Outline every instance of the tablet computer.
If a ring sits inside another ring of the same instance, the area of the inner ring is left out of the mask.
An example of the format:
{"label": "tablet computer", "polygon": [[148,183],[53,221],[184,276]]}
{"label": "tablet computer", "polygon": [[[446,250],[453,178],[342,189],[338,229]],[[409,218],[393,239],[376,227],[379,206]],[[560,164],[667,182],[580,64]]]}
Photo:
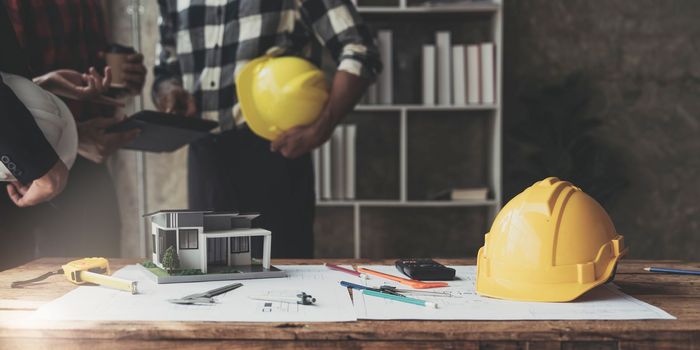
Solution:
{"label": "tablet computer", "polygon": [[141,132],[136,138],[122,148],[151,152],[172,152],[188,144],[208,135],[210,131],[219,126],[219,124],[213,121],[181,116],[155,111],[140,111],[120,122],[106,129],[106,132],[121,132],[139,128]]}

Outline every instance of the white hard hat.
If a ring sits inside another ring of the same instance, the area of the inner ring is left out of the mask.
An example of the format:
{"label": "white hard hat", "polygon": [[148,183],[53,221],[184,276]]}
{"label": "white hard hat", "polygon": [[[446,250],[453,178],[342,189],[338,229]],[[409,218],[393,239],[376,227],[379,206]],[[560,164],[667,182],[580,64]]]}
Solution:
{"label": "white hard hat", "polygon": [[[75,121],[72,114],[63,101],[51,93],[41,88],[26,78],[12,74],[0,72],[3,81],[14,93],[30,112],[47,140],[52,146],[60,159],[70,169],[76,159],[78,144],[78,136]],[[4,164],[0,162],[0,181],[15,181],[13,174],[6,168]]]}

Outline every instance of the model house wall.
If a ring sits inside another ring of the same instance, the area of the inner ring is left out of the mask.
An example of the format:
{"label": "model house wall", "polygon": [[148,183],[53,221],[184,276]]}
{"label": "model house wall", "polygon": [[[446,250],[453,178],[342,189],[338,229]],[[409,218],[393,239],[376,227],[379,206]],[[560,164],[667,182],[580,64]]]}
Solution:
{"label": "model house wall", "polygon": [[[151,234],[154,249],[152,259],[155,264],[162,268],[161,258],[166,249],[171,245],[176,248],[182,269],[200,269],[205,273],[210,265],[231,266],[249,265],[252,263],[251,246],[251,236],[263,236],[269,255],[270,232],[262,229],[253,229],[251,222],[258,214],[219,213],[200,211],[163,211],[145,215],[151,219]],[[263,259],[264,264],[269,265],[269,256]]]}

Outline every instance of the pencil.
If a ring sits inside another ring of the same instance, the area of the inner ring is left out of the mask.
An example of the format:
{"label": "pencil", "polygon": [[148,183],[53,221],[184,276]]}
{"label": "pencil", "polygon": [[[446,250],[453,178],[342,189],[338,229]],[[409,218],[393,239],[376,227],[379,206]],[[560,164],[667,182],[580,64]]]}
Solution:
{"label": "pencil", "polygon": [[652,267],[648,267],[643,269],[646,270],[644,271],[659,273],[677,274],[686,275],[696,275],[700,276],[700,270],[694,270],[680,269],[668,268]]}
{"label": "pencil", "polygon": [[438,305],[435,303],[413,298],[400,295],[397,295],[380,292],[375,291],[367,289],[363,289],[362,292],[363,294],[386,299],[417,305],[426,307],[431,308],[438,308]]}
{"label": "pencil", "polygon": [[342,272],[353,275],[354,276],[362,278],[366,278],[366,275],[337,265],[328,263],[324,263],[325,266],[330,269],[337,271]]}
{"label": "pencil", "polygon": [[448,287],[448,284],[445,282],[425,282],[417,280],[408,279],[380,272],[365,268],[360,267],[358,270],[360,272],[379,277],[391,280],[402,284],[407,285],[413,288],[420,289],[433,288]]}

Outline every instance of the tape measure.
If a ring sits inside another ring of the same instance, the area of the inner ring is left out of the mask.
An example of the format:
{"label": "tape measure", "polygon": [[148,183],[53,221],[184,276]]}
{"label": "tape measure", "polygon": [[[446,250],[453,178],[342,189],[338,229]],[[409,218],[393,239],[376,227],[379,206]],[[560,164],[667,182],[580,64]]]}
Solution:
{"label": "tape measure", "polygon": [[71,282],[78,285],[88,283],[100,285],[130,292],[133,294],[137,294],[137,282],[118,278],[110,276],[111,273],[108,260],[100,257],[91,257],[72,261],[62,266],[62,268],[56,271],[52,271],[35,278],[23,281],[16,281],[11,284],[11,288],[18,288],[36,282],[43,280],[53,275],[62,274]]}

